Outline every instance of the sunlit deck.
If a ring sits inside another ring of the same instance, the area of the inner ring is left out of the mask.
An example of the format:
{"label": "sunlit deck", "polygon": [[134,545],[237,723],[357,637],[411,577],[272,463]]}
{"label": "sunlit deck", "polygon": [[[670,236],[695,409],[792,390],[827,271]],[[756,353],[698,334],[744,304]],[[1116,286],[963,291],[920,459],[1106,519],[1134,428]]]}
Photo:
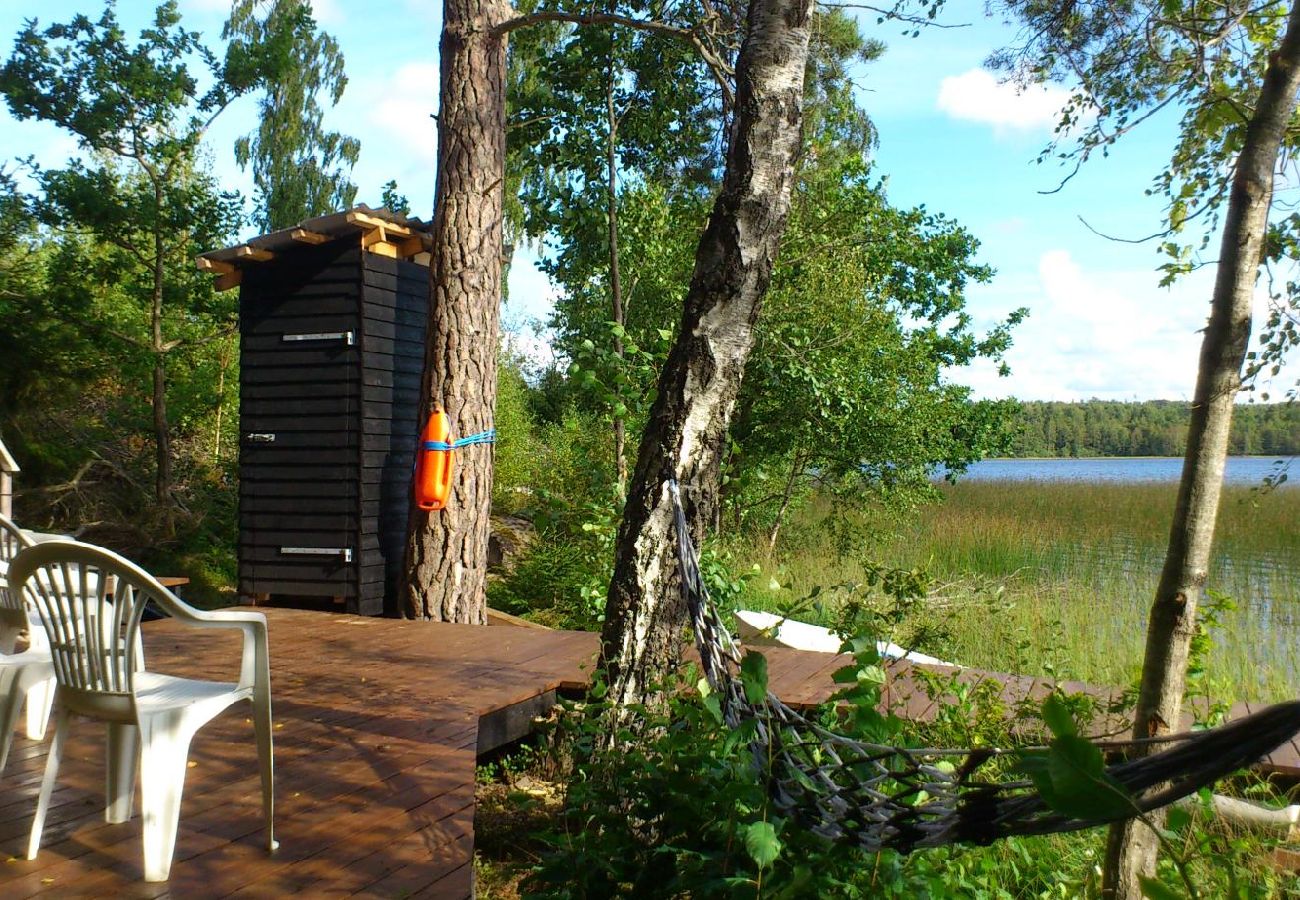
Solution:
{"label": "sunlit deck", "polygon": [[[47,745],[17,737],[0,794],[0,895],[172,897],[281,896],[470,897],[472,890],[474,776],[476,753],[517,737],[557,690],[583,688],[597,647],[597,635],[502,626],[489,628],[400,621],[271,608],[264,610],[270,623],[276,749],[277,833],[282,848],[272,857],[262,847],[260,800],[251,725],[237,706],[199,732],[192,747],[175,861],[168,884],[142,883],[138,819],[122,826],[103,823],[103,726],[77,721],[67,749],[38,860],[22,859]],[[164,620],[145,627],[151,669],[216,678],[235,677],[238,637],[196,645],[179,625]],[[824,701],[834,688],[829,675],[845,661],[841,657],[767,647],[773,689],[790,703]],[[889,690],[908,715],[925,716],[929,702],[911,687],[904,666]],[[1007,701],[1045,688],[1032,680],[973,674],[965,677],[998,677]],[[1300,751],[1293,744],[1273,757],[1274,766],[1300,776]]]}
{"label": "sunlit deck", "polygon": [[[108,826],[102,819],[103,726],[75,721],[38,860],[25,861],[25,842],[48,744],[16,738],[0,800],[0,897],[37,894],[195,897],[308,895],[468,897],[471,893],[474,781],[480,717],[584,680],[582,668],[594,656],[594,636],[508,627],[484,628],[376,619],[269,608],[277,781],[277,836],[282,847],[273,857],[263,850],[252,727],[242,706],[233,708],[197,734],[192,747],[175,860],[168,884],[142,883],[138,822]],[[233,679],[238,665],[238,637],[197,645],[173,622],[146,625],[146,652],[152,669]]]}

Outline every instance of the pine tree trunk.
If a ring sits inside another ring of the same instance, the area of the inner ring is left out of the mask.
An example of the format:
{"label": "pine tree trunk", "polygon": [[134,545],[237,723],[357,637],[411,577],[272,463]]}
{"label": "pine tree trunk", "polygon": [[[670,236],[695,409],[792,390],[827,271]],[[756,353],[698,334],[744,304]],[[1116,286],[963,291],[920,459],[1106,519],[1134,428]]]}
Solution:
{"label": "pine tree trunk", "polygon": [[[1293,6],[1284,38],[1270,60],[1233,177],[1209,322],[1204,333],[1184,464],[1166,559],[1150,614],[1143,671],[1135,718],[1135,738],[1166,734],[1178,728],[1191,638],[1195,632],[1197,604],[1206,579],[1227,451],[1234,400],[1241,387],[1241,373],[1251,331],[1252,300],[1262,256],[1280,146],[1300,89],[1300,6]],[[1154,872],[1159,841],[1147,826],[1132,822],[1111,827],[1105,870],[1105,896],[1133,900],[1143,897],[1138,876]]]}
{"label": "pine tree trunk", "polygon": [[795,156],[800,142],[804,69],[808,47],[812,0],[750,0],[746,35],[737,63],[735,117],[721,190],[699,245],[679,336],[662,371],[656,398],[643,436],[616,546],[615,568],[607,601],[601,652],[612,699],[620,703],[658,702],[652,687],[679,663],[686,618],[678,591],[671,509],[664,479],[674,477],[683,485],[688,518],[697,537],[713,519],[723,444],[754,336],[753,331],[787,219]]}
{"label": "pine tree trunk", "polygon": [[[624,326],[626,321],[623,301],[619,254],[619,218],[617,187],[617,140],[618,122],[614,101],[615,78],[614,33],[612,28],[610,34],[611,46],[606,87],[607,139],[607,219],[611,310],[612,320],[619,326]],[[613,424],[614,450],[617,488],[621,497],[627,487],[626,435],[625,417],[615,414]],[[622,337],[615,334],[615,352],[620,359],[624,359],[625,351]]]}
{"label": "pine tree trunk", "polygon": [[[174,537],[175,518],[170,436],[166,398],[166,350],[163,338],[163,318],[165,287],[165,252],[162,231],[155,227],[150,318],[151,325],[150,344],[153,355],[152,384],[152,418],[155,440],[155,498],[161,514],[161,522],[164,538]],[[154,211],[159,214],[163,208],[163,190],[161,182],[155,176],[153,180],[154,194]]]}
{"label": "pine tree trunk", "polygon": [[[445,0],[442,38],[438,168],[430,275],[430,308],[421,411],[422,423],[432,407],[441,406],[450,414],[454,439],[491,428],[496,396],[499,317],[503,263],[502,205],[504,174],[506,36],[491,34],[491,29],[511,16],[511,7],[500,0]],[[407,545],[404,614],[410,617],[479,624],[486,622],[485,585],[492,475],[491,445],[479,445],[457,451],[450,499],[446,510],[429,513],[413,508]]]}

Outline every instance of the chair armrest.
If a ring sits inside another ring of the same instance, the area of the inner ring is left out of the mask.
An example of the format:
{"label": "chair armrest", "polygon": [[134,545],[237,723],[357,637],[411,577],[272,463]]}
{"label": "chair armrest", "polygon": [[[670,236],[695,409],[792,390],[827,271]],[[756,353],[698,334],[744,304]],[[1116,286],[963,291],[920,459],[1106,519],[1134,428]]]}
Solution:
{"label": "chair armrest", "polygon": [[239,686],[253,689],[255,695],[265,694],[265,699],[269,700],[269,636],[266,618],[262,613],[246,610],[219,610],[207,611],[194,608],[169,595],[167,608],[174,618],[196,628],[239,629],[243,636]]}

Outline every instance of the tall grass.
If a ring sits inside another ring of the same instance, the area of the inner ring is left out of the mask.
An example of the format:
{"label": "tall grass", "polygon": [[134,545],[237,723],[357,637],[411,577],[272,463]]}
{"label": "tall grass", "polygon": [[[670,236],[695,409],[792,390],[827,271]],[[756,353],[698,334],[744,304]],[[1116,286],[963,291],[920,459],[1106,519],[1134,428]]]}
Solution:
{"label": "tall grass", "polygon": [[[1147,613],[1163,561],[1176,490],[1175,485],[968,482],[942,488],[943,500],[870,544],[864,556],[897,568],[926,570],[936,581],[924,615],[941,635],[927,650],[967,665],[1030,673],[1046,670],[1093,682],[1126,685],[1135,681],[1142,660]],[[1300,489],[1263,493],[1239,487],[1227,489],[1222,502],[1208,590],[1231,598],[1239,609],[1225,615],[1208,668],[1209,687],[1222,697],[1257,700],[1293,698],[1300,689]],[[814,504],[799,519],[789,541],[772,560],[753,552],[746,556],[773,571],[784,588],[770,591],[768,578],[755,579],[746,602],[769,607],[812,586],[862,579],[861,561],[840,557],[817,522],[823,511]]]}

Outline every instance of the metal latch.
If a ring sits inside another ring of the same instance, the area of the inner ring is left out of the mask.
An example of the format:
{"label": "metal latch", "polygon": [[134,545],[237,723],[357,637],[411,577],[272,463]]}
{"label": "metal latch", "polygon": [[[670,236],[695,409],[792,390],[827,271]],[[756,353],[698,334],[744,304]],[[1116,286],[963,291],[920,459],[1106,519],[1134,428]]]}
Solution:
{"label": "metal latch", "polygon": [[284,555],[308,555],[331,556],[340,556],[343,562],[351,563],[353,554],[351,548],[292,547],[280,547],[280,553]]}
{"label": "metal latch", "polygon": [[247,433],[244,439],[250,443],[273,443],[276,439],[276,433]]}
{"label": "metal latch", "polygon": [[301,333],[289,334],[283,334],[281,338],[283,342],[321,341],[332,340],[342,340],[349,346],[355,345],[355,335],[353,331],[344,332]]}

